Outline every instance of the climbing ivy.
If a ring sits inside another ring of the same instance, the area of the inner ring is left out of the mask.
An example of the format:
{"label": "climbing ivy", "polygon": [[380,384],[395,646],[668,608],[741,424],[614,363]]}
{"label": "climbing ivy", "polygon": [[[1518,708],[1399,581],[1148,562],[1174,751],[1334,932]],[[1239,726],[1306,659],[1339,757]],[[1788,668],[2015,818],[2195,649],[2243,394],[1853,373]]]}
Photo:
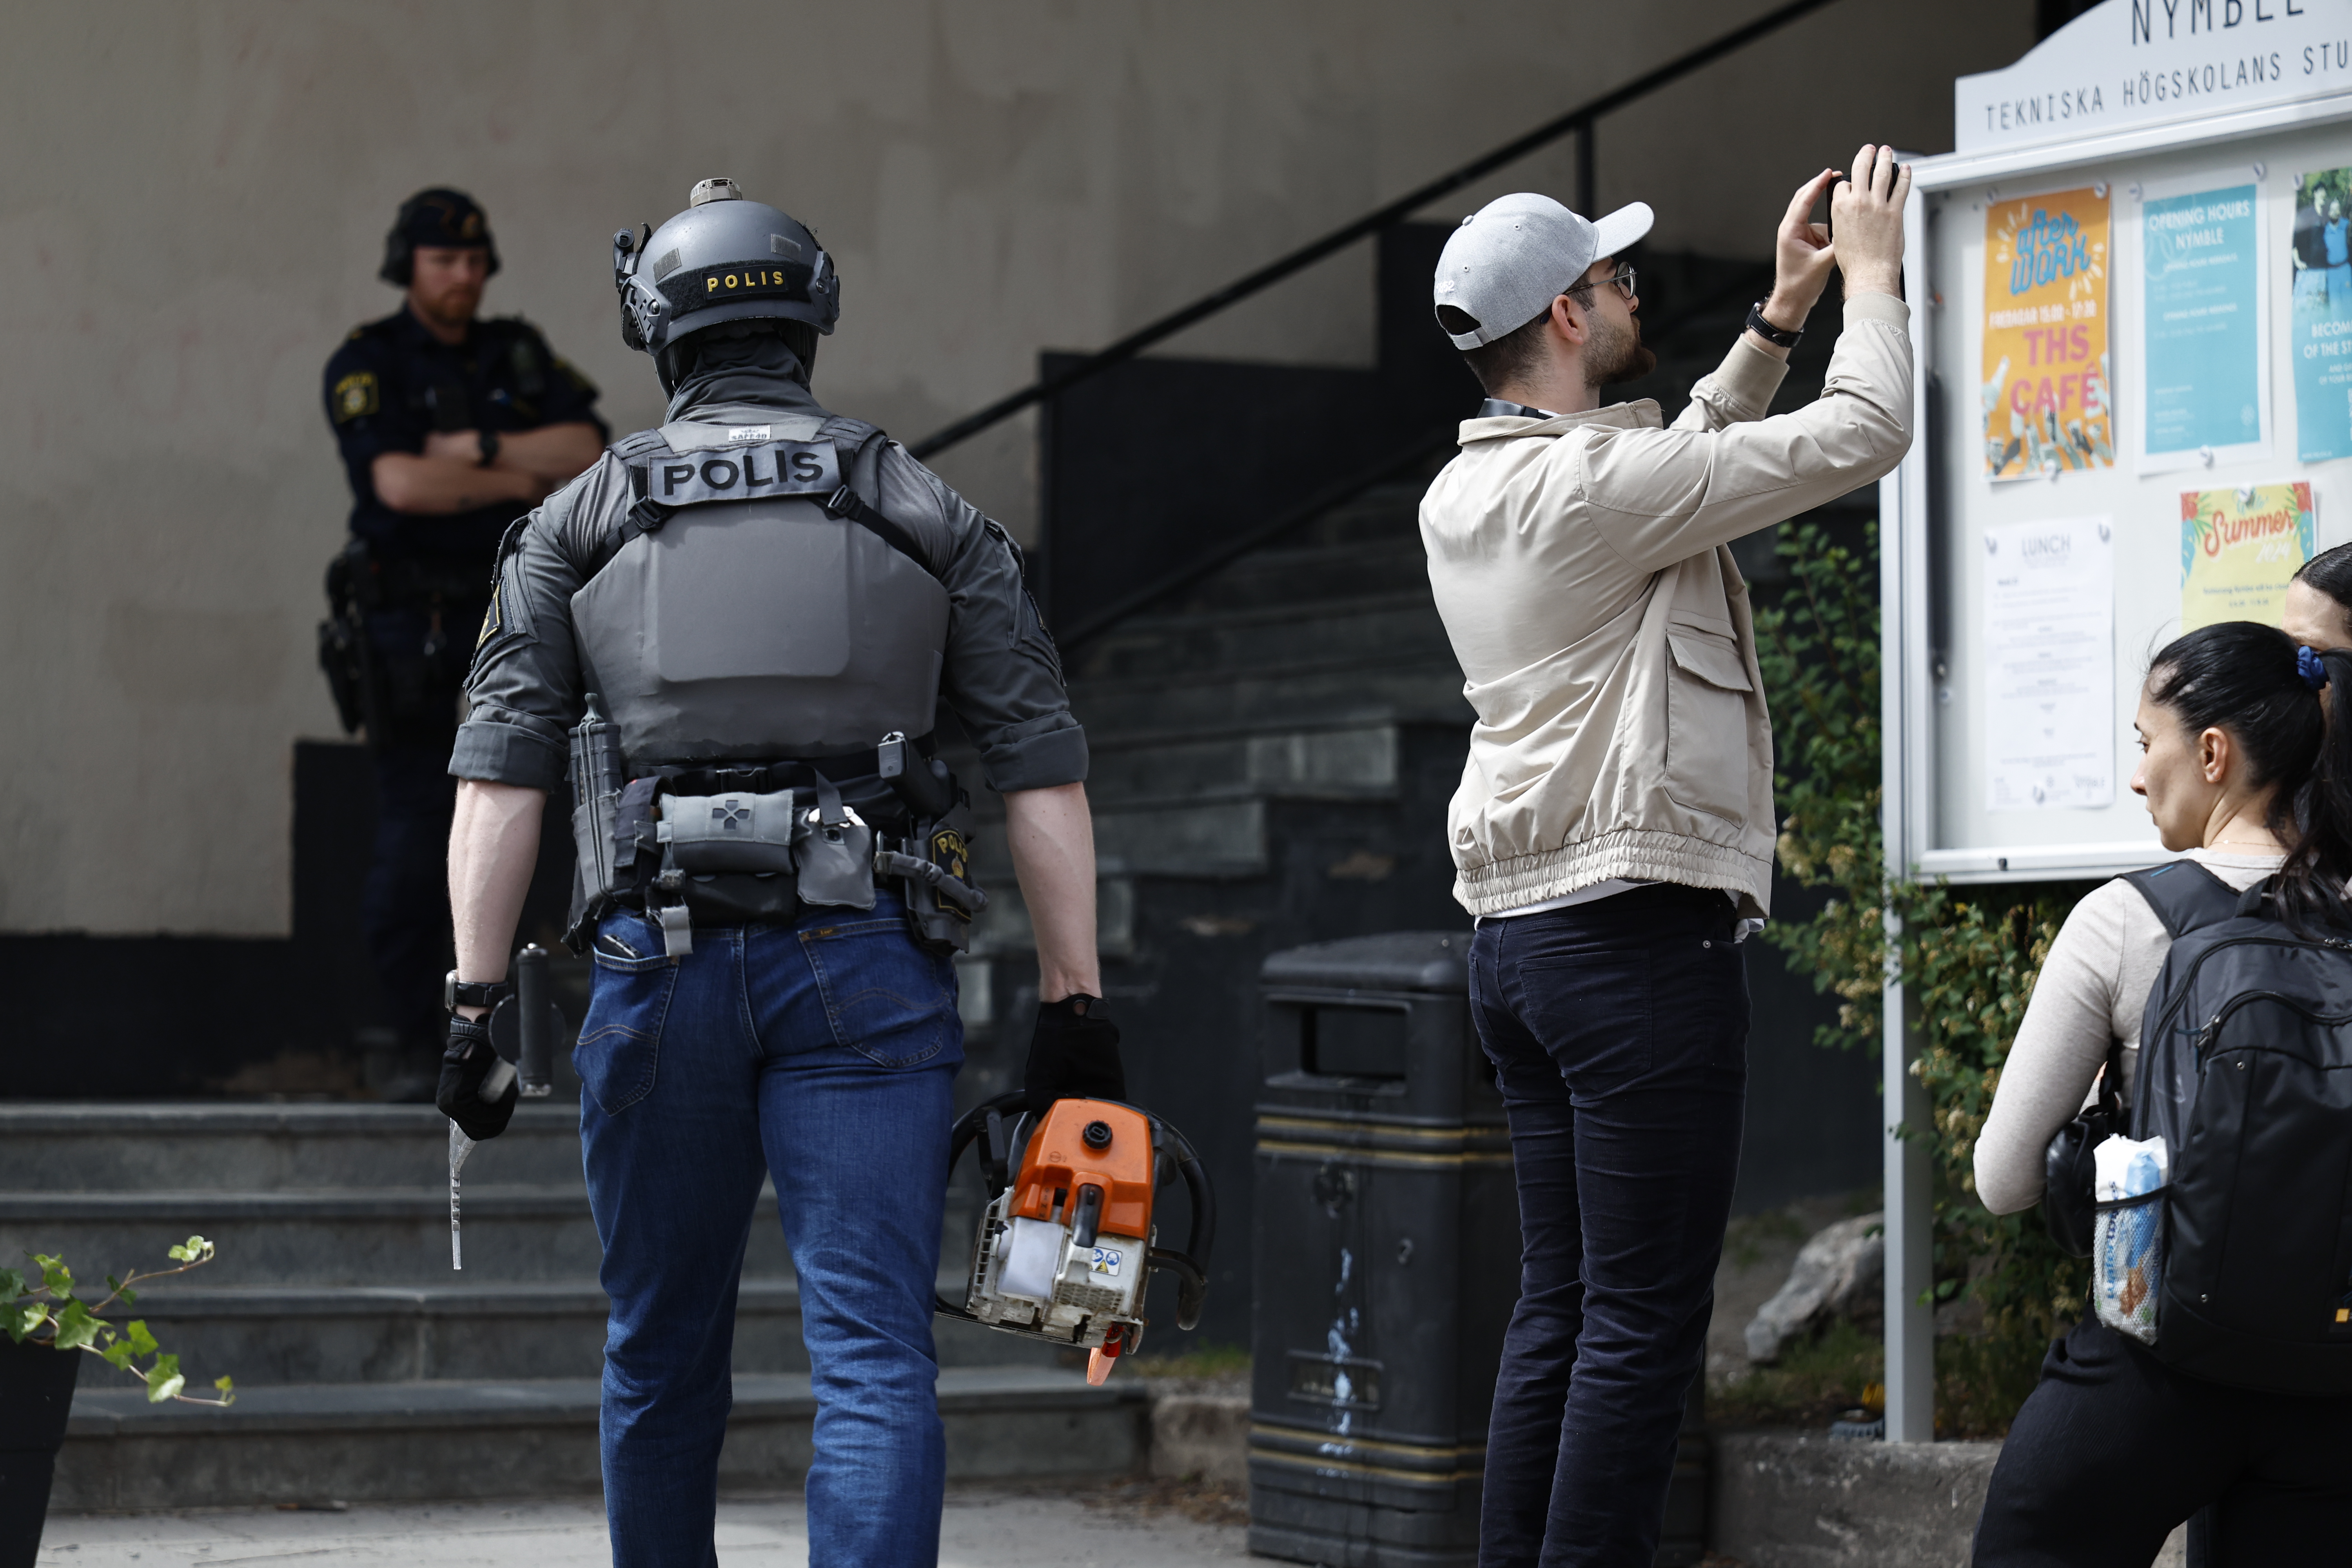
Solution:
{"label": "climbing ivy", "polygon": [[[1782,869],[1802,886],[1827,889],[1830,898],[1811,920],[1773,921],[1764,933],[1795,971],[1840,1000],[1837,1020],[1817,1030],[1820,1045],[1875,1052],[1882,1045],[1884,985],[1900,977],[1920,1040],[1913,1068],[1931,1103],[1936,1300],[1972,1301],[1982,1313],[1982,1334],[1939,1347],[1939,1421],[1955,1430],[2001,1430],[2028,1391],[2049,1337],[2084,1310],[2086,1268],[2050,1242],[2038,1211],[1996,1217],[1976,1198],[1973,1149],[2042,961],[2081,886],[2028,884],[1962,889],[1888,878],[1881,827],[1878,586],[1874,525],[1858,552],[1837,544],[1817,522],[1785,527],[1776,550],[1788,567],[1788,584],[1754,613],[1759,663],[1775,727],[1782,827],[1777,847]],[[1900,932],[1890,952],[1886,933],[1890,910]]]}

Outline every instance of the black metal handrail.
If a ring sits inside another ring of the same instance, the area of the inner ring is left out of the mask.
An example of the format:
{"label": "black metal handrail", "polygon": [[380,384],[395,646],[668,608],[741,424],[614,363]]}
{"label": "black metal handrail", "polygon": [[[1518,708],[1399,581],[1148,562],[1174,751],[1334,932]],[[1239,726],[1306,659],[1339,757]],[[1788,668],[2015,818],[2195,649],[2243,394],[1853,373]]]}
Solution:
{"label": "black metal handrail", "polygon": [[[1154,583],[1115,600],[1055,636],[1065,651],[1076,649],[1137,613],[1203,581],[1232,562],[1270,543],[1378,485],[1408,473],[1456,444],[1459,420],[1448,420],[1360,470],[1325,487],[1303,501],[1271,519],[1203,552]],[[1771,276],[1769,265],[1741,271],[1659,324],[1652,335],[1661,342],[1696,321],[1753,291]]]}
{"label": "black metal handrail", "polygon": [[1759,19],[1587,102],[1095,353],[937,431],[908,448],[917,458],[927,458],[1035,404],[1053,397],[1360,240],[1404,221],[1431,202],[1572,132],[1579,132],[1578,206],[1589,213],[1595,203],[1592,122],[1821,8],[1834,0],[1791,0]]}

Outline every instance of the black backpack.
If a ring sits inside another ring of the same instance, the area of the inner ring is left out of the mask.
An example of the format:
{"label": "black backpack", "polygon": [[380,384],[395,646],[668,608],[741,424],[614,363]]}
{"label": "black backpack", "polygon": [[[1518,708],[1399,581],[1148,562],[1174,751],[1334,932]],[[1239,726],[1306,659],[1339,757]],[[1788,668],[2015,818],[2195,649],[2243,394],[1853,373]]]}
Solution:
{"label": "black backpack", "polygon": [[2239,894],[2195,862],[2183,859],[2127,876],[2175,938],[2146,1006],[2131,1115],[2133,1138],[2164,1137],[2168,1147],[2167,1241],[2154,1354],[2182,1373],[2218,1383],[2293,1394],[2352,1394],[2352,941],[2324,927],[2300,936],[2277,915],[2274,878]]}

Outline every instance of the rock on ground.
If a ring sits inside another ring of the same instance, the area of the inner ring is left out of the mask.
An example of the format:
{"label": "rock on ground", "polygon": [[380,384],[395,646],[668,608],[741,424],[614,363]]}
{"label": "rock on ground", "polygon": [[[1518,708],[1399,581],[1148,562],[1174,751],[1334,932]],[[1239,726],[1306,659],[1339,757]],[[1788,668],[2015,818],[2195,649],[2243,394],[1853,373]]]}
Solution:
{"label": "rock on ground", "polygon": [[1785,1285],[1758,1310],[1743,1333],[1749,1361],[1761,1365],[1777,1360],[1783,1343],[1817,1325],[1842,1316],[1864,1316],[1880,1296],[1884,1261],[1884,1215],[1874,1212],[1843,1220],[1818,1232],[1800,1248]]}
{"label": "rock on ground", "polygon": [[1758,1310],[1782,1288],[1801,1246],[1819,1230],[1857,1212],[1857,1207],[1875,1207],[1876,1194],[1832,1194],[1800,1200],[1783,1208],[1733,1218],[1715,1280],[1715,1304],[1708,1334],[1706,1371],[1713,1381],[1740,1376],[1749,1370],[1743,1331]]}

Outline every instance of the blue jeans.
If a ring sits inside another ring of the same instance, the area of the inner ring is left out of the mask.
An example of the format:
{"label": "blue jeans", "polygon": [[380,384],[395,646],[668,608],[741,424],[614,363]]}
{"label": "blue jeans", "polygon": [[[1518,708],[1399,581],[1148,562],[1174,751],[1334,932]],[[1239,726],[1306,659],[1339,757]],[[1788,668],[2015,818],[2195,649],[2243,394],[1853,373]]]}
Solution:
{"label": "blue jeans", "polygon": [[1736,1174],[1744,1105],[1748,999],[1731,904],[1720,892],[1659,884],[1565,910],[1480,923],[1471,951],[1470,996],[1475,1025],[1497,1073],[1510,1127],[1522,1221],[1522,1289],[1507,1333],[1488,1434],[1480,1533],[1479,1567],[1649,1568],[1656,1551],[1685,1397],[1702,1366],[1713,1289]]}
{"label": "blue jeans", "polygon": [[811,1568],[929,1564],[936,1561],[945,1466],[931,1321],[940,1242],[952,1080],[963,1057],[953,965],[914,942],[899,900],[885,891],[872,912],[811,910],[794,923],[696,929],[691,954],[667,962],[657,928],[633,912],[607,916],[595,941],[593,993],[578,1048],[584,1166],[611,1309],[601,1405],[604,1478],[614,1568],[707,1568],[713,1563],[717,1466],[731,1401],[730,1352],[738,1284],[762,1175],[772,1175],[796,1274],[817,1410],[806,1490]]}

